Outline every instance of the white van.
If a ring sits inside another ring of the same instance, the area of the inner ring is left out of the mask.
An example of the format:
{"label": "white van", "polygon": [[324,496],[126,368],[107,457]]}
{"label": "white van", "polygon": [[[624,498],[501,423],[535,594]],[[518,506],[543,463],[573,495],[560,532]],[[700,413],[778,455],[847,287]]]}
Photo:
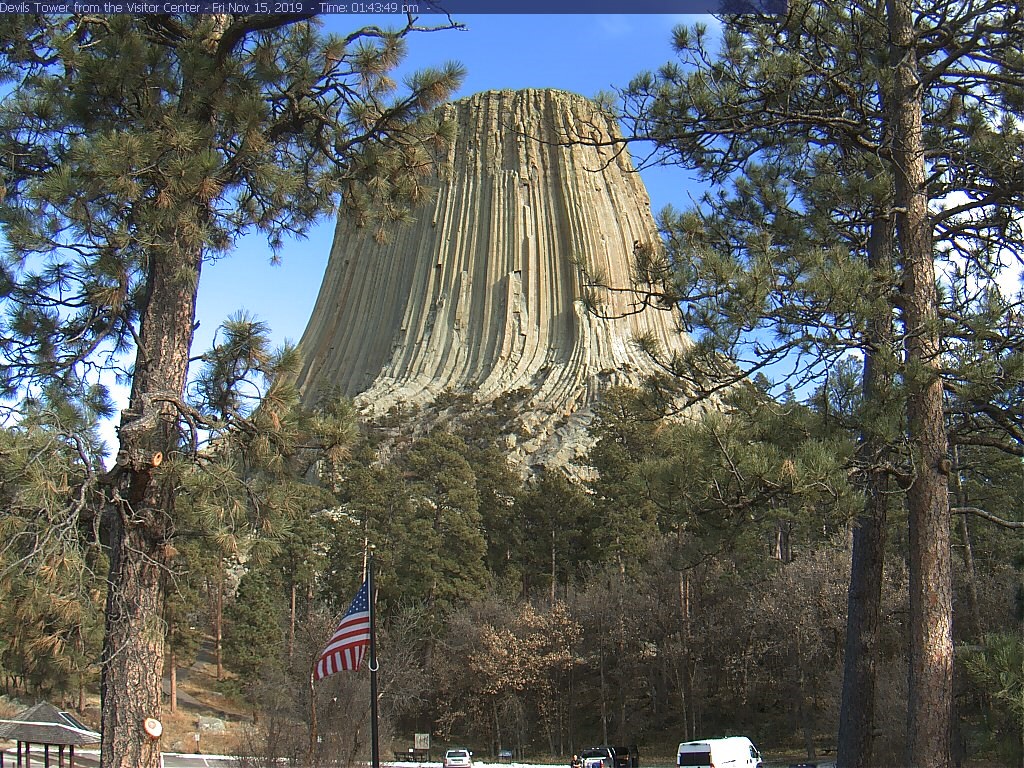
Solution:
{"label": "white van", "polygon": [[680,743],[678,749],[677,765],[683,768],[763,768],[762,757],[749,738],[741,736],[710,739]]}

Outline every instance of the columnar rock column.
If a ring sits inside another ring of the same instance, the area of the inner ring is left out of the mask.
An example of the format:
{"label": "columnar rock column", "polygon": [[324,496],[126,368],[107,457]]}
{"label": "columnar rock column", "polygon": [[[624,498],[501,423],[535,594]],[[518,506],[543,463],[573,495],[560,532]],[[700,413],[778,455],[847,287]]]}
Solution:
{"label": "columnar rock column", "polygon": [[[397,404],[429,404],[446,391],[471,394],[482,405],[506,393],[526,387],[530,393],[522,417],[531,436],[515,440],[510,449],[525,463],[567,463],[588,447],[581,438],[601,391],[616,384],[638,385],[657,368],[632,341],[639,335],[654,337],[664,350],[677,350],[689,342],[677,329],[673,312],[637,308],[628,293],[608,293],[604,313],[619,319],[600,319],[582,307],[583,264],[613,285],[629,286],[633,247],[658,237],[647,194],[626,153],[600,143],[618,135],[615,122],[583,97],[555,90],[489,91],[448,105],[445,117],[455,122],[458,131],[441,171],[435,200],[415,211],[415,224],[395,229],[393,241],[383,246],[368,232],[341,218],[318,300],[300,344],[304,362],[299,381],[308,402],[327,386],[353,398],[367,415],[381,414]],[[586,139],[588,144],[566,143],[566,139]]]}

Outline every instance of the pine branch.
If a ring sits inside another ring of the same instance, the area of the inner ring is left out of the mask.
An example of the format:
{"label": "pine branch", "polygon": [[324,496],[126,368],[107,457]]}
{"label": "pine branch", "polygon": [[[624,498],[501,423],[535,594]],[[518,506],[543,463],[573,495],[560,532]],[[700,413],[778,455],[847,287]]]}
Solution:
{"label": "pine branch", "polygon": [[969,514],[986,520],[1004,528],[1016,530],[1024,530],[1024,521],[1014,521],[1003,519],[984,510],[973,506],[963,506],[950,508],[950,513],[964,515]]}

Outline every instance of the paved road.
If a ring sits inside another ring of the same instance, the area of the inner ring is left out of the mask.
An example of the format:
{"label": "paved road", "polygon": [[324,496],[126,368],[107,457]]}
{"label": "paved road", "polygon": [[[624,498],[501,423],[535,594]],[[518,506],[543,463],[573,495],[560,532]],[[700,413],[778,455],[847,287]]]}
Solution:
{"label": "paved road", "polygon": [[163,753],[163,768],[230,768],[236,765],[234,757],[196,754]]}
{"label": "paved road", "polygon": [[[227,756],[175,753],[163,753],[163,768],[234,768],[234,758]],[[95,750],[78,751],[75,756],[75,768],[99,768],[99,753]],[[476,763],[473,768],[560,768],[559,766],[539,765],[517,763],[500,765]],[[782,761],[766,761],[766,768],[787,768],[801,762],[793,759]],[[32,750],[32,768],[42,768],[44,764],[42,750],[37,747]],[[17,765],[15,751],[7,750],[2,768],[15,768]],[[819,759],[806,762],[819,768],[834,768],[834,761]],[[440,768],[440,763],[403,764],[409,768]],[[383,768],[403,768],[403,766],[389,762],[382,762]],[[57,766],[57,757],[55,749],[51,754],[51,766]],[[65,766],[69,765],[66,754]],[[659,765],[650,768],[661,768]]]}

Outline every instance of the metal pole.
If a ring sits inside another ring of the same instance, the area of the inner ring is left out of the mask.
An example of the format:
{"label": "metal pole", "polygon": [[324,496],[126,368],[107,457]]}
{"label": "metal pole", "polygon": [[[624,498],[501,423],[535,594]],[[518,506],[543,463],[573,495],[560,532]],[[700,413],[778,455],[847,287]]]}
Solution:
{"label": "metal pole", "polygon": [[[310,722],[309,743],[307,757],[309,764],[313,765],[314,761],[318,762],[318,758],[316,754],[316,747],[318,742],[316,692],[314,677],[314,672],[311,670],[309,677],[310,709]],[[316,659],[314,659],[314,668],[315,670]]]}
{"label": "metal pole", "polygon": [[368,603],[370,622],[369,662],[370,676],[371,718],[371,768],[379,768],[378,712],[377,673],[379,666],[376,659],[376,632],[374,575],[374,561],[372,547],[369,554],[367,573]]}

